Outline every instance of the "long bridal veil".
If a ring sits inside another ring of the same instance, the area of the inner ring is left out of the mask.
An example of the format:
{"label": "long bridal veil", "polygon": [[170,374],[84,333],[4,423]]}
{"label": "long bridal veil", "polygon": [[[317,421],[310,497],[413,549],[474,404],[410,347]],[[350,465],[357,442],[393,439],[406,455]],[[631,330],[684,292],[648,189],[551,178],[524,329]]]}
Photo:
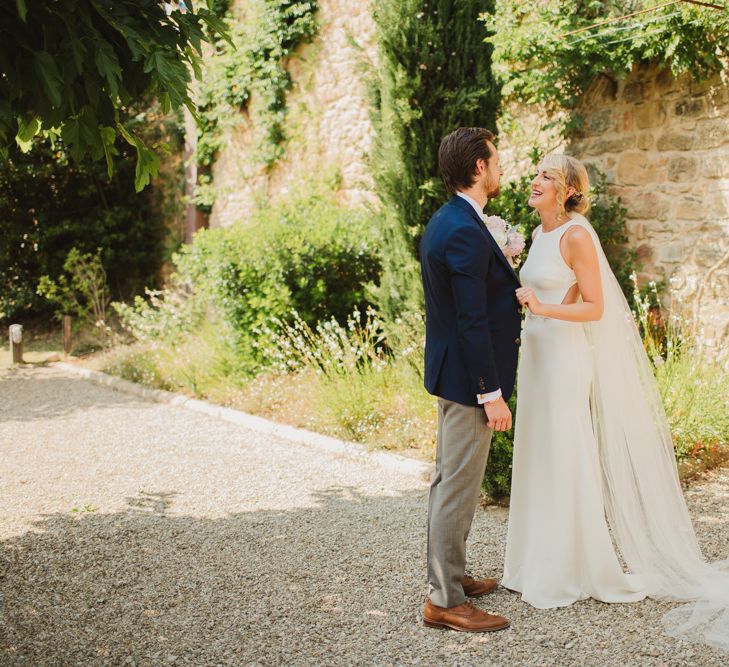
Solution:
{"label": "long bridal veil", "polygon": [[598,440],[607,517],[617,545],[631,572],[642,577],[648,594],[655,598],[688,602],[664,615],[666,631],[673,636],[695,640],[729,651],[729,560],[707,565],[701,553],[680,485],[673,446],[666,417],[653,373],[629,307],[606,258],[594,229],[583,216],[572,214],[591,234],[598,250],[605,303],[603,318],[586,326],[592,347],[595,367],[591,399],[593,426]]}

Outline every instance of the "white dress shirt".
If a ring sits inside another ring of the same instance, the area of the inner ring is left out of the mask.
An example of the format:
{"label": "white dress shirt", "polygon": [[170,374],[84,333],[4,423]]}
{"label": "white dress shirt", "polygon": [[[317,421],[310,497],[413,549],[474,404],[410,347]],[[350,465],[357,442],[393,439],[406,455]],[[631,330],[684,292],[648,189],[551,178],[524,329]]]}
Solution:
{"label": "white dress shirt", "polygon": [[[477,394],[477,399],[479,404],[489,403],[494,401],[501,397],[502,393],[501,389],[497,389],[497,390],[483,394]],[[476,201],[467,195],[461,192],[456,192],[457,195],[467,201],[474,209],[482,221],[486,218],[482,209]]]}

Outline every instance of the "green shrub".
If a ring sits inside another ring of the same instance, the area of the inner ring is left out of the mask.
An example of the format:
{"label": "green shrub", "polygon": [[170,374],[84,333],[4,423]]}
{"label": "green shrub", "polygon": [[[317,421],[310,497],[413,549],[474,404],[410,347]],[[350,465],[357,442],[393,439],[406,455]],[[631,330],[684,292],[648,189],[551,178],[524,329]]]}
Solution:
{"label": "green shrub", "polygon": [[57,306],[57,317],[64,315],[74,315],[79,323],[94,326],[103,345],[106,343],[110,329],[108,325],[107,312],[110,301],[106,272],[101,259],[101,248],[97,249],[95,254],[81,253],[74,247],[69,251],[63,266],[65,273],[55,280],[46,275],[41,276],[37,289],[38,293]]}
{"label": "green shrub", "polygon": [[[494,500],[510,494],[513,452],[513,438],[514,430],[506,432],[494,432],[492,439],[488,460],[482,484],[483,491]],[[516,417],[516,391],[509,399],[508,405],[512,413],[514,424]]]}
{"label": "green shrub", "polygon": [[178,288],[173,287],[163,290],[145,290],[147,299],[137,295],[132,304],[113,302],[112,306],[119,316],[121,325],[138,341],[160,341],[173,343],[192,333],[201,324],[208,313],[208,309],[204,301],[191,292],[187,292]]}
{"label": "green shrub", "polygon": [[261,360],[253,345],[262,330],[274,317],[289,323],[295,310],[309,326],[331,318],[343,323],[356,306],[364,313],[368,305],[364,286],[378,281],[380,263],[373,223],[369,214],[338,205],[331,194],[322,189],[256,210],[250,223],[239,223],[228,229],[203,230],[196,235],[194,243],[176,257],[179,279],[213,301],[234,331],[241,360],[252,371]]}
{"label": "green shrub", "polygon": [[[155,282],[164,257],[164,241],[168,232],[161,212],[157,211],[155,199],[162,195],[154,189],[138,194],[134,192],[135,150],[123,141],[117,143],[119,153],[112,181],[108,180],[105,165],[99,162],[79,163],[71,160],[61,140],[52,146],[48,140],[35,139],[33,150],[26,154],[11,147],[8,160],[0,170],[0,264],[5,272],[0,283],[0,319],[24,320],[49,314],[51,303],[36,291],[42,274],[56,281],[64,273],[63,264],[70,250],[75,247],[80,253],[92,253],[101,248],[101,258],[108,277],[109,287],[114,298],[128,298]],[[144,131],[145,138],[154,139],[156,130],[150,127]],[[163,122],[162,136],[169,139],[170,124]]]}
{"label": "green shrub", "polygon": [[[729,373],[725,364],[729,353],[729,346],[725,343],[708,351],[702,344],[701,332],[694,330],[692,317],[682,317],[680,312],[675,312],[666,318],[659,308],[659,288],[653,281],[640,291],[634,277],[633,309],[646,351],[652,363],[679,461],[729,445]],[[672,298],[675,311],[681,311],[686,307],[676,298]]]}

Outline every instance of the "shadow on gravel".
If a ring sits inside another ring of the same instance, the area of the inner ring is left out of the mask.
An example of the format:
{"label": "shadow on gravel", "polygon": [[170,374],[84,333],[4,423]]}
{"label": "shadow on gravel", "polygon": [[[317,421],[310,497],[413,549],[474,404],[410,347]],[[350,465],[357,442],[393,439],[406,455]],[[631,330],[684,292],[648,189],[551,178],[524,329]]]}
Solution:
{"label": "shadow on gravel", "polygon": [[[423,629],[419,617],[424,594],[425,492],[416,490],[395,496],[370,496],[347,487],[333,487],[314,496],[314,505],[295,509],[242,512],[215,519],[174,515],[175,491],[144,493],[127,499],[127,510],[115,514],[49,515],[22,536],[0,542],[0,665],[383,665],[387,664],[530,665],[719,665],[722,659],[708,648],[681,646],[661,633],[660,618],[667,607],[651,601],[632,605],[605,605],[591,600],[553,611],[534,610],[521,603],[518,596],[501,589],[480,604],[509,615],[513,628],[486,636]],[[503,556],[505,514],[501,509],[480,513],[472,534],[475,572],[495,574]],[[720,503],[705,509],[725,537],[727,531],[725,510]]]}
{"label": "shadow on gravel", "polygon": [[0,421],[25,421],[46,420],[56,417],[74,413],[92,406],[111,407],[122,405],[131,408],[135,402],[139,403],[139,399],[123,393],[99,387],[82,378],[42,375],[31,368],[18,368],[10,370],[0,370]]}
{"label": "shadow on gravel", "polygon": [[[423,540],[412,541],[411,513],[424,508],[422,491],[395,497],[368,497],[346,488],[333,488],[315,497],[316,506],[288,511],[259,511],[212,519],[169,515],[176,493],[150,493],[127,499],[129,509],[117,514],[49,515],[35,525],[35,531],[0,543],[0,664],[51,665],[124,664],[157,665],[174,663],[199,665],[230,664],[317,664],[317,655],[344,661],[356,642],[366,652],[404,625],[415,627],[424,588]],[[385,607],[395,601],[396,615]]]}

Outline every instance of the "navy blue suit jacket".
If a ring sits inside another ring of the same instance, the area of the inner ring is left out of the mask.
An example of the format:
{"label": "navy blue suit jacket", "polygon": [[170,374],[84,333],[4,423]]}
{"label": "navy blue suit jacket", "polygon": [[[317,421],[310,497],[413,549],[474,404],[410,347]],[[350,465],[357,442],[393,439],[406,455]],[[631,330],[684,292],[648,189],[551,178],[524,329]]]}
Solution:
{"label": "navy blue suit jacket", "polygon": [[426,312],[425,386],[429,393],[465,405],[478,405],[477,395],[501,389],[504,398],[508,400],[515,383],[521,320],[521,310],[514,291],[520,284],[516,275],[490,233],[469,202],[458,196],[453,196],[429,221],[420,243],[420,257]]}

